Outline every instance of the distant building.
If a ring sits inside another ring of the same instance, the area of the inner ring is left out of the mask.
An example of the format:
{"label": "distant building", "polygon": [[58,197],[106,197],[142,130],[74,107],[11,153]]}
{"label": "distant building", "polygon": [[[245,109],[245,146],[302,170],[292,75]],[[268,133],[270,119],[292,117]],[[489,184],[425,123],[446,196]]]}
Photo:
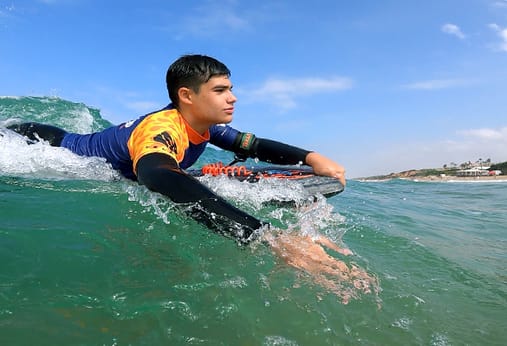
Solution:
{"label": "distant building", "polygon": [[489,170],[484,168],[485,167],[475,167],[470,169],[458,170],[456,173],[457,176],[469,177],[480,176],[488,176],[489,174]]}

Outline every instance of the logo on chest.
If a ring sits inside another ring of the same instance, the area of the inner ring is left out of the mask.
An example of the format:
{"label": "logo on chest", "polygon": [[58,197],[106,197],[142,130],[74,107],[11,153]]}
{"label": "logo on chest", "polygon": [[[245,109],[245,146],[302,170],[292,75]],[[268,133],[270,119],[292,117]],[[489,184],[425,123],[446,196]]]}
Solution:
{"label": "logo on chest", "polygon": [[176,143],[172,137],[170,136],[168,132],[162,132],[154,137],[155,141],[160,143],[167,147],[170,152],[175,153],[177,152],[177,147]]}

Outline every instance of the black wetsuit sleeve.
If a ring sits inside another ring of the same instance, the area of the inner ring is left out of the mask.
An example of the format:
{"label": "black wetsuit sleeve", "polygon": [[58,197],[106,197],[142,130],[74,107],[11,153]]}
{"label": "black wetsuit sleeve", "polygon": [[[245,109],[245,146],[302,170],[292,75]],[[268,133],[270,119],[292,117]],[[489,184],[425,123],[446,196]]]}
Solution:
{"label": "black wetsuit sleeve", "polygon": [[212,229],[222,234],[233,237],[241,243],[248,243],[252,238],[254,231],[264,226],[261,221],[235,207],[206,187],[197,180],[180,169],[176,161],[171,157],[164,154],[154,153],[143,156],[138,162],[136,168],[138,181],[152,191],[158,192],[170,198],[173,202],[186,204],[185,211],[198,221],[203,223]]}
{"label": "black wetsuit sleeve", "polygon": [[41,139],[48,141],[51,146],[59,147],[63,139],[67,132],[60,128],[54,126],[32,122],[10,125],[7,128],[20,134],[27,137],[31,142],[29,144],[37,142]]}
{"label": "black wetsuit sleeve", "polygon": [[[253,136],[252,134],[239,132],[233,144],[233,151],[240,156],[244,156],[253,158],[257,158],[262,161],[277,164],[288,165],[301,164],[306,164],[306,157],[310,152],[310,151],[276,141],[267,139],[254,137],[254,139],[247,142],[244,137]],[[245,143],[249,143],[246,146]]]}

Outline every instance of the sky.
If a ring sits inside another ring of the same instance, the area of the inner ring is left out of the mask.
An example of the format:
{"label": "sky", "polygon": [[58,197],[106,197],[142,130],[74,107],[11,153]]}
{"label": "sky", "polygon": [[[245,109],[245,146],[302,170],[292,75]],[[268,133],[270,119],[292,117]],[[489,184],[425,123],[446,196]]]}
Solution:
{"label": "sky", "polygon": [[507,0],[355,0],[284,0],[160,1],[46,0],[0,1],[0,96],[55,96],[99,109],[104,118],[117,124],[161,108],[169,102],[165,85],[165,74],[169,65],[182,54],[203,54],[212,56],[224,62],[232,72],[233,91],[238,98],[232,127],[322,153],[345,166],[349,178],[363,177],[489,159],[493,162],[507,161]]}

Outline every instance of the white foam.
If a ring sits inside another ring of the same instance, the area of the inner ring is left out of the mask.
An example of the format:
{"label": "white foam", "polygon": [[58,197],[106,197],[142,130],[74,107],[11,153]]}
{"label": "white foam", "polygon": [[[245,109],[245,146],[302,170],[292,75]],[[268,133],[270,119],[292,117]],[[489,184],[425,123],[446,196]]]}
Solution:
{"label": "white foam", "polygon": [[500,179],[488,179],[480,180],[482,179],[472,180],[455,180],[451,179],[446,181],[446,182],[453,183],[476,183],[480,184],[485,183],[506,183],[507,181],[507,179],[503,178],[498,178]]}
{"label": "white foam", "polygon": [[18,100],[22,98],[21,96],[13,96],[3,95],[5,96],[0,96],[0,99],[11,99]]}
{"label": "white foam", "polygon": [[129,196],[129,201],[136,202],[138,203],[148,210],[152,210],[164,223],[169,224],[171,223],[170,220],[171,215],[178,212],[175,204],[167,198],[160,194],[149,190],[145,187],[137,184],[128,184],[125,189]]}
{"label": "white foam", "polygon": [[[252,209],[262,215],[264,211],[262,209],[267,206],[270,218],[277,220],[290,230],[313,237],[317,237],[322,234],[339,243],[344,232],[339,231],[339,225],[344,223],[345,218],[334,210],[325,197],[319,195],[315,201],[315,196],[309,196],[301,184],[295,181],[280,179],[262,179],[256,183],[243,182],[223,176],[216,177],[205,176],[198,179],[219,195],[240,205],[240,208]],[[275,209],[269,207],[274,202],[289,202],[291,203],[278,205]]]}
{"label": "white foam", "polygon": [[216,193],[226,198],[253,206],[257,210],[262,208],[265,203],[273,201],[286,202],[294,202],[298,204],[304,203],[309,197],[301,184],[294,181],[278,179],[262,179],[256,183],[250,183],[246,181],[240,181],[235,179],[231,179],[226,176],[221,176],[215,177],[207,175],[198,179]]}
{"label": "white foam", "polygon": [[68,114],[65,119],[62,119],[62,128],[70,129],[74,132],[83,134],[92,132],[93,130],[94,119],[89,109],[83,105],[82,107],[70,110],[69,110]]}
{"label": "white foam", "polygon": [[31,178],[48,179],[78,179],[108,181],[118,180],[120,176],[104,159],[95,157],[82,157],[74,154],[65,148],[53,147],[46,143],[41,142],[29,145],[24,137],[17,134],[4,128],[0,128],[0,175],[7,176],[18,176]]}

